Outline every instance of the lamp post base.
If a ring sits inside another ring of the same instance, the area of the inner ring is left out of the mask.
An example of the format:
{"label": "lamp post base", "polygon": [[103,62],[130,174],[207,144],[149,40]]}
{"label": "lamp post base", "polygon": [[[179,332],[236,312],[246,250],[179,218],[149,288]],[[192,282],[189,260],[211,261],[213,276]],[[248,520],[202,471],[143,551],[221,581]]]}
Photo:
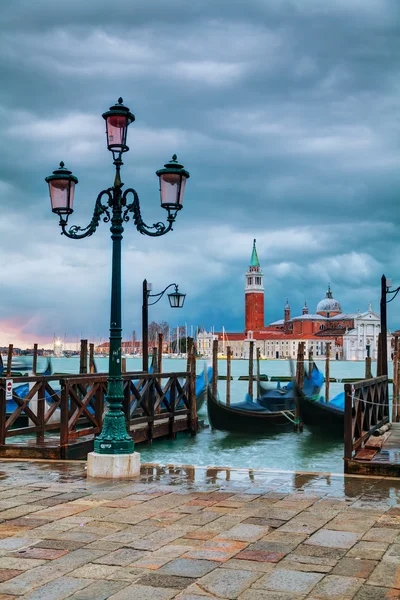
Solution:
{"label": "lamp post base", "polygon": [[87,476],[92,477],[112,479],[132,478],[140,475],[140,455],[137,451],[129,454],[99,454],[95,452],[88,453],[87,466]]}

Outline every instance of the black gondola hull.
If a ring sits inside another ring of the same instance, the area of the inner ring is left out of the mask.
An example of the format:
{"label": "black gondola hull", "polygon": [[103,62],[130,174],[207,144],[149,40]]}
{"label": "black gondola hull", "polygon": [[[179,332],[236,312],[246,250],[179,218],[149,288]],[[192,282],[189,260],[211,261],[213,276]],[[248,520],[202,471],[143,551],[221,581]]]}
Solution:
{"label": "black gondola hull", "polygon": [[344,412],[337,409],[329,405],[329,403],[323,404],[318,401],[314,401],[310,399],[303,394],[299,394],[299,404],[301,419],[305,425],[314,429],[318,429],[321,433],[335,436],[336,437],[344,437]]}
{"label": "black gondola hull", "polygon": [[207,405],[209,421],[212,428],[225,431],[231,431],[244,433],[275,433],[283,430],[292,428],[293,425],[289,418],[292,414],[287,411],[269,412],[244,410],[238,409],[221,403],[214,397],[209,386],[207,396]]}

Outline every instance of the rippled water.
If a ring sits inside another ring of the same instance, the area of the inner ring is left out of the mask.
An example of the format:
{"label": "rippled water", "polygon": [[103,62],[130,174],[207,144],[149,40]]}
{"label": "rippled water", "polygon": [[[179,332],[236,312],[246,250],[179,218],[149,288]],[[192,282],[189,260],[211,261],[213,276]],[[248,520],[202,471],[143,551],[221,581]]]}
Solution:
{"label": "rippled water", "polygon": [[[141,444],[137,448],[145,462],[154,462],[164,464],[191,464],[203,466],[219,466],[243,468],[330,472],[343,473],[343,440],[327,439],[323,430],[318,435],[305,429],[302,433],[284,432],[265,436],[222,432],[213,430],[208,427],[207,410],[205,405],[198,414],[207,427],[194,437],[187,434],[179,434],[175,440],[155,440],[152,445]],[[238,376],[248,374],[248,361],[236,360],[232,362],[231,403],[242,401],[248,387],[248,381],[238,381]],[[330,376],[336,378],[358,377],[362,379],[366,370],[364,362],[348,361],[332,361],[330,367]],[[270,376],[277,375],[290,375],[290,367],[288,361],[278,360],[261,361],[261,372]],[[53,371],[76,373],[79,367],[79,358],[53,359]],[[163,359],[163,368],[164,372],[181,371],[186,370],[186,359]],[[141,359],[127,358],[127,371],[141,370]],[[343,383],[330,383],[330,398],[343,390]],[[96,364],[99,371],[106,371],[108,367],[108,358],[96,359]],[[219,381],[219,390],[222,401],[225,397],[226,381]],[[226,375],[226,361],[218,360],[219,374]],[[197,360],[197,372],[202,371],[204,360]],[[318,361],[319,368],[324,371],[324,361]],[[389,377],[392,373],[392,363],[389,367]],[[376,369],[376,364],[372,364],[373,374]]]}

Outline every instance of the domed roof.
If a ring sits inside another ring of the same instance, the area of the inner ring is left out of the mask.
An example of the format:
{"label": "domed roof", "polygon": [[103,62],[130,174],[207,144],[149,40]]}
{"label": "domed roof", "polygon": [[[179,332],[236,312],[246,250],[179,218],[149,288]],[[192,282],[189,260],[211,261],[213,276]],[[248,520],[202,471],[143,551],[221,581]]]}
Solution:
{"label": "domed roof", "polygon": [[332,292],[329,283],[328,288],[326,293],[326,297],[319,302],[317,306],[316,313],[326,312],[337,312],[341,314],[342,310],[339,302],[332,297]]}

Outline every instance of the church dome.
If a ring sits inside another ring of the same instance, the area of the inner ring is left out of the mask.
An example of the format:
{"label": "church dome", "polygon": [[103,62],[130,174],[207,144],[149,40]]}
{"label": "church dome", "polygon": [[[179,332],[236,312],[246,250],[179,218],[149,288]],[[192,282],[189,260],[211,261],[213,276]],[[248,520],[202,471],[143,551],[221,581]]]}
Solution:
{"label": "church dome", "polygon": [[326,293],[326,297],[319,302],[317,306],[316,313],[322,313],[326,312],[333,313],[331,312],[341,313],[342,311],[341,306],[339,302],[333,298],[331,289],[329,283],[328,289]]}

